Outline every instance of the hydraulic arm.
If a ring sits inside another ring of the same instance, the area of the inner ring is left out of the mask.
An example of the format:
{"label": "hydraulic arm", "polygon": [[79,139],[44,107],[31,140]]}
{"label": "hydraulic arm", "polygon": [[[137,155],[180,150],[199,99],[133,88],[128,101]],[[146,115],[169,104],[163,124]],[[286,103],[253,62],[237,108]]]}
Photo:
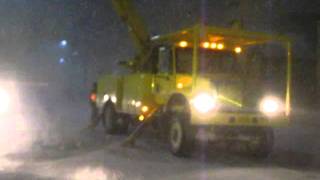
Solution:
{"label": "hydraulic arm", "polygon": [[128,25],[128,30],[132,38],[137,51],[137,55],[135,58],[135,65],[139,71],[141,65],[148,59],[150,52],[151,48],[150,41],[150,36],[148,31],[146,27],[143,22],[142,18],[140,17],[135,9],[132,1],[130,0],[112,0],[112,2],[114,9],[124,23]]}

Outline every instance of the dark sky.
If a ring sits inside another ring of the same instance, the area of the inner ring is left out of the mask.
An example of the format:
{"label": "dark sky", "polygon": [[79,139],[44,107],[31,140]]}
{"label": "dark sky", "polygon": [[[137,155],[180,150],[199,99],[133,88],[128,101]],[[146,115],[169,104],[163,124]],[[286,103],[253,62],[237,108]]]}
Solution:
{"label": "dark sky", "polygon": [[[112,9],[110,0],[0,0],[0,61],[3,67],[9,66],[20,72],[28,73],[30,77],[43,81],[60,80],[67,76],[73,79],[83,78],[90,83],[99,73],[110,71],[115,65],[116,60],[125,59],[133,55],[134,50],[125,25],[120,20]],[[314,58],[316,26],[316,20],[320,20],[320,0],[249,0],[250,10],[244,13],[247,29],[262,31],[285,33],[291,35],[299,41],[296,47],[299,51],[296,56]],[[139,12],[143,17],[152,35],[160,34],[172,31],[195,24],[201,19],[205,19],[210,24],[224,26],[234,18],[239,16],[240,12],[231,4],[236,4],[237,0],[222,1],[218,0],[134,0]],[[58,48],[58,42],[63,39],[67,39],[69,43],[68,47],[64,49]],[[67,61],[63,67],[57,63],[60,57],[65,57]],[[315,61],[311,61],[312,67]]]}

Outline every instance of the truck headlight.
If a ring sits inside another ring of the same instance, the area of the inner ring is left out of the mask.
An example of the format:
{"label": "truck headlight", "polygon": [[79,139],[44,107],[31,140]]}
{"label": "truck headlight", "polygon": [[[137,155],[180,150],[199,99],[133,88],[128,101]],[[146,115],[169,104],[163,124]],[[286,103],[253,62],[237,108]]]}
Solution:
{"label": "truck headlight", "polygon": [[191,100],[191,102],[193,106],[198,112],[202,113],[206,113],[212,110],[216,107],[216,98],[211,95],[210,95],[206,93],[200,93]]}
{"label": "truck headlight", "polygon": [[0,89],[0,113],[5,113],[9,110],[10,102],[10,97],[8,92],[3,89]]}
{"label": "truck headlight", "polygon": [[278,98],[274,97],[264,97],[260,103],[260,111],[267,115],[271,116],[279,114],[283,109],[282,104],[282,103]]}

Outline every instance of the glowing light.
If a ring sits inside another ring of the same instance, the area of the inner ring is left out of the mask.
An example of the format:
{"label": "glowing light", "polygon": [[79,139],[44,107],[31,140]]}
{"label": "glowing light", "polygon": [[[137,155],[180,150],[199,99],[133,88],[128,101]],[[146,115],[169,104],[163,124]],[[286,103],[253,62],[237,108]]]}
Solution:
{"label": "glowing light", "polygon": [[141,105],[141,102],[140,101],[136,101],[136,102],[135,106],[138,107],[142,106]]}
{"label": "glowing light", "polygon": [[220,43],[218,44],[217,45],[217,49],[221,50],[224,49],[224,44]]}
{"label": "glowing light", "polygon": [[59,45],[61,45],[59,46],[63,48],[66,47],[68,44],[67,40],[63,40],[61,41],[60,41]]}
{"label": "glowing light", "polygon": [[135,106],[135,102],[136,104],[135,100],[132,100],[131,103],[132,106]]}
{"label": "glowing light", "polygon": [[178,83],[182,83],[183,85],[183,87],[190,86],[192,83],[192,77],[190,76],[179,76],[175,79],[178,79],[176,80]]}
{"label": "glowing light", "polygon": [[186,41],[180,41],[179,44],[180,47],[184,48],[188,46],[188,42]]}
{"label": "glowing light", "polygon": [[148,111],[149,109],[149,107],[147,106],[143,106],[141,109],[142,112],[144,113]]}
{"label": "glowing light", "polygon": [[[16,90],[15,86],[13,82],[11,83],[1,82],[0,95],[0,156],[4,156],[8,154],[22,152],[28,150],[32,143],[35,139],[34,132],[36,128],[35,126],[31,126],[30,121],[31,118],[26,117],[30,114],[21,112],[22,103],[19,99],[19,94]],[[14,165],[10,162],[6,161],[1,161],[4,160],[0,158],[0,168],[5,168],[8,166]],[[36,114],[37,117],[41,114]]]}
{"label": "glowing light", "polygon": [[11,160],[6,158],[1,158],[0,161],[0,171],[9,171],[7,170],[13,171],[23,164],[22,162],[16,161]]}
{"label": "glowing light", "polygon": [[216,107],[216,99],[212,96],[206,93],[200,93],[202,94],[198,94],[192,101],[192,103],[196,110],[202,113],[206,113],[212,110]]}
{"label": "glowing light", "polygon": [[27,121],[27,120],[19,116],[20,117],[1,117],[0,126],[0,156],[7,155],[5,154],[20,152],[24,150],[27,150],[31,145],[34,137],[33,136],[32,132],[33,130]]}
{"label": "glowing light", "polygon": [[183,87],[183,83],[177,83],[177,87],[178,89],[182,89]]}
{"label": "glowing light", "polygon": [[260,106],[260,111],[261,111],[267,115],[271,115],[270,116],[278,114],[281,110],[282,109],[281,104],[282,104],[280,100],[278,98],[272,97],[266,97],[261,101]]}
{"label": "glowing light", "polygon": [[8,111],[9,110],[10,102],[10,97],[8,93],[9,92],[4,91],[6,90],[0,89],[0,113],[4,113]]}
{"label": "glowing light", "polygon": [[141,115],[138,117],[139,121],[143,121],[145,119],[144,115]]}
{"label": "glowing light", "polygon": [[217,48],[217,44],[215,43],[211,43],[210,46],[211,49],[216,49]]}
{"label": "glowing light", "polygon": [[210,43],[208,42],[203,42],[202,45],[202,47],[206,49],[210,47]]}
{"label": "glowing light", "polygon": [[238,54],[242,52],[242,48],[241,47],[237,47],[233,50]]}
{"label": "glowing light", "polygon": [[60,64],[62,64],[66,61],[65,60],[64,58],[60,58],[59,61]]}
{"label": "glowing light", "polygon": [[95,102],[97,97],[95,93],[92,93],[90,97],[90,100],[94,102]]}
{"label": "glowing light", "polygon": [[117,97],[113,95],[112,97],[111,95],[111,101],[114,103],[118,102],[117,101]]}
{"label": "glowing light", "polygon": [[105,94],[103,98],[103,102],[107,102],[109,100],[110,96],[107,94]]}

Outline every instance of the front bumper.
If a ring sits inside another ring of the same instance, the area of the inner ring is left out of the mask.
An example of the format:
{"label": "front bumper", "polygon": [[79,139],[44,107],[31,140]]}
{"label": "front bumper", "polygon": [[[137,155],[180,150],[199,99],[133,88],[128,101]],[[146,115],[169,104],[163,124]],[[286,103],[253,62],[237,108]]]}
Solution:
{"label": "front bumper", "polygon": [[232,112],[228,113],[224,112],[216,112],[216,113],[209,116],[192,113],[191,119],[191,123],[194,125],[207,125],[228,126],[263,126],[276,127],[287,126],[289,123],[289,119],[288,117],[284,115],[272,117],[269,117],[259,113],[236,113]]}

